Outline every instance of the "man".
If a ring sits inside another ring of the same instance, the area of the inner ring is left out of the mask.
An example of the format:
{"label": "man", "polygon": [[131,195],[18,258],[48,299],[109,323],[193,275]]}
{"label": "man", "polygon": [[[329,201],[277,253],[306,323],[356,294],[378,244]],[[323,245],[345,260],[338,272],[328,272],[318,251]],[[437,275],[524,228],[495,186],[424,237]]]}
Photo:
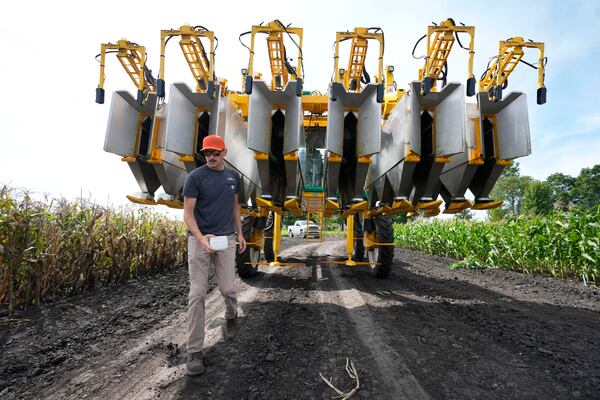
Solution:
{"label": "man", "polygon": [[[235,171],[225,168],[224,158],[227,153],[223,139],[215,135],[204,137],[202,151],[206,159],[206,164],[194,170],[187,176],[183,190],[184,202],[184,220],[189,230],[188,245],[188,262],[190,285],[188,301],[188,321],[187,325],[188,347],[187,368],[189,376],[203,373],[205,369],[202,358],[205,324],[205,297],[207,292],[209,267],[212,260],[215,267],[216,282],[225,300],[226,335],[228,339],[235,337],[237,330],[237,299],[234,286],[235,266],[236,230],[240,253],[244,251],[246,246],[242,230],[238,200],[240,177]],[[217,236],[227,236],[227,248],[219,251],[211,247],[210,240]]]}

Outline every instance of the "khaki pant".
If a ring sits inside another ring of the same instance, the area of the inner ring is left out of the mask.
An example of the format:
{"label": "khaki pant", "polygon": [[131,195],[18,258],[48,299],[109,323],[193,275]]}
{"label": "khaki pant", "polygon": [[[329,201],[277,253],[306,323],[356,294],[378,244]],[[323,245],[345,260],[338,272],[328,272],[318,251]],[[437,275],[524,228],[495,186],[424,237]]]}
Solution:
{"label": "khaki pant", "polygon": [[190,289],[188,299],[188,319],[187,323],[188,353],[202,352],[205,334],[205,299],[207,294],[209,269],[211,262],[214,263],[216,281],[219,289],[225,300],[225,318],[229,319],[237,317],[237,299],[234,285],[235,277],[235,266],[236,236],[231,234],[228,238],[228,248],[211,254],[207,253],[192,235],[188,237],[188,265],[190,284]]}

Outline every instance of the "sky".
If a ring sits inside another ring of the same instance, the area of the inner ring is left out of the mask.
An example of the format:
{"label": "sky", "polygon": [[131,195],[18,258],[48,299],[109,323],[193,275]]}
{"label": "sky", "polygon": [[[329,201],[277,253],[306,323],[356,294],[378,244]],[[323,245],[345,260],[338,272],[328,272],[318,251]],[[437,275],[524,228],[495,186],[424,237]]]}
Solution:
{"label": "sky", "polygon": [[[175,29],[184,24],[201,25],[215,32],[219,40],[215,65],[217,75],[228,79],[230,90],[241,90],[240,70],[248,65],[248,52],[238,41],[239,34],[260,23],[277,19],[304,29],[305,90],[326,91],[333,69],[333,44],[336,31],[352,30],[355,26],[381,27],[385,33],[385,64],[395,65],[395,79],[401,89],[417,78],[422,62],[410,56],[414,45],[432,22],[438,23],[448,18],[476,27],[474,71],[477,78],[484,71],[489,58],[497,53],[498,41],[515,36],[545,43],[548,62],[546,69],[547,104],[536,105],[537,71],[521,64],[511,76],[508,90],[522,91],[527,94],[533,155],[519,160],[522,174],[541,180],[557,171],[577,177],[581,169],[600,163],[600,81],[596,77],[600,54],[600,1],[428,1],[425,8],[422,2],[382,1],[368,5],[363,1],[304,1],[297,3],[274,1],[237,2],[224,0],[216,2],[153,1],[135,2],[106,0],[100,3],[57,1],[0,1],[0,185],[71,199],[84,197],[101,204],[118,206],[128,204],[125,195],[140,191],[134,178],[121,157],[102,151],[112,91],[125,89],[135,92],[131,82],[114,56],[106,59],[106,104],[95,104],[95,91],[99,78],[99,64],[95,59],[101,44],[125,38],[146,46],[149,67],[158,74],[161,29]],[[177,45],[172,42],[167,49],[166,82],[192,82],[191,75]],[[467,53],[456,47],[449,60],[449,81],[465,82],[467,77]],[[256,69],[268,73],[266,53],[257,49]],[[538,56],[535,49],[525,53],[524,59],[534,63]],[[416,55],[425,53],[422,41]]]}

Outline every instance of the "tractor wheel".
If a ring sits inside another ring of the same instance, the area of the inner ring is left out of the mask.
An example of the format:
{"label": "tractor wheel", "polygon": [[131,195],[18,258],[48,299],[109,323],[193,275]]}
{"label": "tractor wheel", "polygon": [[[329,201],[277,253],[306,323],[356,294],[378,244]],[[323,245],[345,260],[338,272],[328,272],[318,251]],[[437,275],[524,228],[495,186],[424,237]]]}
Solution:
{"label": "tractor wheel", "polygon": [[360,219],[358,212],[355,217],[354,226],[354,252],[352,258],[353,261],[362,262],[364,261],[364,253],[365,251],[363,239],[363,235],[364,233],[362,223]]}
{"label": "tractor wheel", "polygon": [[264,252],[265,260],[268,262],[273,262],[274,260],[273,242],[274,226],[274,217],[273,213],[269,213],[269,216],[267,220],[264,232],[264,236],[265,236],[263,252]]}
{"label": "tractor wheel", "polygon": [[[260,260],[260,250],[253,247],[247,246],[243,253],[236,253],[236,266],[238,271],[238,275],[242,278],[250,278],[256,275],[258,268],[258,263]],[[243,235],[246,241],[250,240],[255,220],[255,218],[245,217],[242,221],[242,227]]]}
{"label": "tractor wheel", "polygon": [[[370,267],[371,275],[377,278],[387,278],[391,270],[393,259],[394,246],[385,245],[380,247],[376,247],[367,251]],[[377,241],[380,243],[393,243],[393,223],[390,216],[379,215],[374,218],[374,226],[376,233]]]}

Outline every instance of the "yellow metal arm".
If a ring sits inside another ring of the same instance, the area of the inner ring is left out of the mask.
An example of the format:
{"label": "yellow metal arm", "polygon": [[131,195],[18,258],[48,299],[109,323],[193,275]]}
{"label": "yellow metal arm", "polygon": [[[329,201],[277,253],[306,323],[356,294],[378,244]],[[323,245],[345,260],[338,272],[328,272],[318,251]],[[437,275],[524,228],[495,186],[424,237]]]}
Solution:
{"label": "yellow metal arm", "polygon": [[148,93],[157,91],[153,82],[148,82],[146,79],[147,68],[146,63],[147,56],[145,47],[129,41],[125,39],[120,39],[116,44],[110,43],[101,44],[101,51],[99,55],[100,59],[100,72],[98,88],[97,89],[96,102],[102,104],[104,100],[105,64],[107,53],[116,53],[118,59],[125,70],[138,90],[138,101],[142,101]]}
{"label": "yellow metal arm", "polygon": [[[514,37],[507,40],[499,42],[499,49],[498,56],[494,58],[492,63],[483,75],[479,83],[479,90],[488,92],[492,101],[500,100],[502,91],[506,86],[508,78],[522,59],[524,55],[524,48],[534,48],[539,50],[539,60],[536,68],[538,69],[538,104],[543,104],[545,101],[545,90],[544,81],[545,75],[544,68],[545,64],[544,49],[544,43],[540,42],[525,41],[522,37]],[[540,103],[540,95],[543,91],[543,102]]]}
{"label": "yellow metal arm", "polygon": [[387,119],[400,100],[404,94],[404,92],[402,89],[398,89],[393,74],[395,68],[391,65],[386,66],[385,83],[385,91],[384,100],[382,106],[382,115],[384,119]]}
{"label": "yellow metal arm", "polygon": [[472,96],[475,91],[475,79],[473,75],[474,42],[475,30],[475,26],[457,26],[452,19],[448,19],[437,25],[429,26],[427,36],[427,52],[423,69],[419,69],[419,78],[423,83],[423,93],[426,94],[437,90],[436,85],[437,81],[441,77],[458,33],[467,33],[470,37],[468,49],[469,53],[467,79],[467,95]]}
{"label": "yellow metal arm", "polygon": [[[215,40],[217,40],[213,32],[199,26],[184,25],[178,30],[161,30],[161,43],[160,66],[158,85],[158,97],[164,97],[165,93],[164,87],[165,67],[165,57],[166,45],[170,38],[177,36],[182,38],[179,42],[181,49],[192,74],[196,82],[196,92],[203,93],[213,94],[215,85],[214,61],[215,51]],[[210,45],[210,49],[208,55],[202,42],[202,38],[207,39]]]}
{"label": "yellow metal arm", "polygon": [[[303,56],[302,52],[303,36],[303,28],[285,26],[280,20],[275,20],[265,25],[252,26],[251,31],[244,33],[240,35],[240,40],[243,35],[250,33],[251,37],[249,50],[250,54],[248,68],[243,72],[245,81],[250,83],[254,77],[254,56],[255,38],[258,33],[267,34],[267,46],[272,78],[271,85],[271,90],[279,90],[284,89],[289,80],[289,75],[294,75],[295,79],[299,81],[303,78]],[[294,67],[289,63],[284,42],[284,35],[288,35],[296,45],[298,50],[297,57],[297,62]],[[249,93],[250,89],[246,83],[246,92]],[[293,35],[297,38],[298,42],[293,39]]]}
{"label": "yellow metal arm", "polygon": [[[363,74],[368,47],[368,40],[376,40],[379,44],[379,53],[377,74],[374,81],[378,84],[383,82],[384,35],[380,28],[369,28],[357,27],[351,32],[337,32],[336,36],[334,60],[334,82],[341,82],[347,91],[361,92],[361,79]],[[348,64],[347,70],[339,70],[339,43],[346,40],[352,40]]]}

